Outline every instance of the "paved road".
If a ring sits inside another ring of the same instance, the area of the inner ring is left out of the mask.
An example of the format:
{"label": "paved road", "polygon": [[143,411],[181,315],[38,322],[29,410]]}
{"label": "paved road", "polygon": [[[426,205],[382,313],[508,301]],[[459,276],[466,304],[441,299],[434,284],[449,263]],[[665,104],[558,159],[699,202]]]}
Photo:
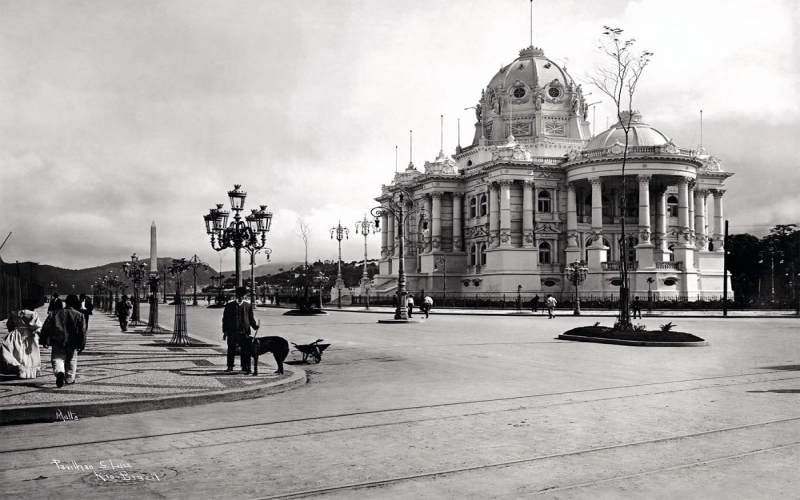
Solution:
{"label": "paved road", "polygon": [[[797,319],[680,319],[677,329],[697,334],[711,343],[705,348],[645,348],[555,341],[556,334],[588,321],[583,318],[433,316],[427,322],[409,325],[377,325],[375,315],[334,312],[325,317],[303,318],[280,316],[281,310],[259,310],[264,334],[279,334],[297,343],[323,338],[333,344],[319,365],[308,366],[309,384],[298,389],[260,399],[58,423],[0,428],[3,445],[0,487],[9,498],[289,498],[569,498],[797,498],[796,487],[800,479],[800,385]],[[208,340],[218,337],[219,311],[193,308],[189,312],[190,333]],[[53,460],[94,466],[80,470],[58,469]],[[102,469],[111,459],[122,469]]]}

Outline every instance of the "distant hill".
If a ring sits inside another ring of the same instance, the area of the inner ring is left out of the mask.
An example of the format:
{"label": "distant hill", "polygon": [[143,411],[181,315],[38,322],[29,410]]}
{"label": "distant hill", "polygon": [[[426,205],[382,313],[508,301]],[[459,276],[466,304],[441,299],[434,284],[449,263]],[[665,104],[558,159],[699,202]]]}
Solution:
{"label": "distant hill", "polygon": [[[117,276],[124,281],[131,284],[131,280],[124,277],[123,267],[123,261],[118,261],[95,267],[83,269],[66,269],[45,264],[40,264],[28,262],[20,263],[25,274],[29,276],[31,282],[40,284],[49,294],[51,282],[57,286],[56,291],[63,296],[69,293],[83,293],[90,294],[92,289],[91,285],[110,270]],[[256,277],[279,273],[278,268],[288,269],[298,264],[292,263],[268,263],[256,266],[255,271]],[[198,267],[197,274],[198,289],[211,284],[210,277],[218,274],[217,270],[209,266],[207,270]],[[158,265],[159,269],[172,264],[173,257],[158,258]],[[190,269],[184,276],[188,286],[191,286],[193,277]],[[243,277],[250,278],[249,266],[243,266]],[[227,277],[234,274],[233,270],[222,273]],[[149,265],[149,258],[145,260]]]}

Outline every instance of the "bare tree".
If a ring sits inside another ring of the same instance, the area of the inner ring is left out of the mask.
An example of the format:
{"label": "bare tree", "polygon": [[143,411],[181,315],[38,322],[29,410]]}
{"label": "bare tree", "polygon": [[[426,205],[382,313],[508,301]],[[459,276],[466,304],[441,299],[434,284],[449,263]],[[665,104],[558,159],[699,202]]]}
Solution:
{"label": "bare tree", "polygon": [[610,97],[616,106],[617,117],[624,132],[625,140],[621,171],[622,177],[621,251],[620,266],[621,279],[620,296],[619,325],[622,329],[630,329],[630,298],[627,259],[627,242],[625,224],[627,208],[627,186],[625,172],[628,153],[629,135],[634,117],[633,100],[636,89],[644,69],[648,64],[653,53],[645,50],[637,53],[633,52],[634,39],[622,40],[623,29],[604,26],[604,38],[598,41],[598,50],[613,61],[606,67],[596,66],[593,74],[586,75],[588,82]]}
{"label": "bare tree", "polygon": [[300,237],[303,241],[305,254],[304,263],[304,301],[302,306],[303,310],[308,304],[308,285],[307,281],[308,271],[308,251],[309,241],[313,233],[312,229],[306,221],[302,217],[298,217],[297,221],[297,225]]}

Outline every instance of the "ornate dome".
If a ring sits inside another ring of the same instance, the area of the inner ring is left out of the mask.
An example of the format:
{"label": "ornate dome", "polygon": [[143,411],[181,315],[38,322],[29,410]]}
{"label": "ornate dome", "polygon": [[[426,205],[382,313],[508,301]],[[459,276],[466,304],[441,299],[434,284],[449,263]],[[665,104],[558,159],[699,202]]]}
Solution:
{"label": "ornate dome", "polygon": [[[656,146],[670,144],[671,140],[659,131],[642,122],[642,116],[638,111],[634,111],[631,121],[631,129],[629,134],[628,141],[630,147],[639,146]],[[597,135],[590,141],[585,150],[605,149],[612,146],[616,143],[625,144],[625,134],[621,122],[619,122],[607,130]],[[628,111],[622,112],[622,120],[628,121]]]}
{"label": "ornate dome", "polygon": [[502,68],[490,81],[488,88],[493,89],[503,88],[507,89],[517,82],[523,83],[530,88],[543,88],[556,80],[566,87],[575,84],[567,72],[551,60],[545,57],[542,49],[534,47],[529,47],[520,51],[519,56],[513,63]]}

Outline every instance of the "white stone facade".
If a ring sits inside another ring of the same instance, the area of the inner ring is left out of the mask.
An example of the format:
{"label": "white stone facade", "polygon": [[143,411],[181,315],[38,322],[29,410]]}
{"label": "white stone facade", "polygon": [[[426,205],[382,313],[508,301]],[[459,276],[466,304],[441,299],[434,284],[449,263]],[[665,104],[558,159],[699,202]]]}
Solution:
{"label": "white stone facade", "polygon": [[[583,260],[590,271],[581,288],[581,296],[609,297],[619,295],[623,210],[623,156],[625,160],[625,229],[631,295],[666,297],[707,298],[723,294],[723,197],[728,173],[722,170],[720,160],[700,150],[682,149],[657,130],[644,123],[638,113],[622,115],[623,123],[630,123],[625,156],[625,133],[620,123],[591,138],[588,109],[581,87],[540,49],[529,47],[492,79],[477,105],[474,142],[449,157],[442,153],[421,172],[411,164],[375,199],[385,206],[400,188],[411,194],[418,213],[405,220],[404,266],[409,290],[442,290],[443,278],[435,259],[446,257],[448,293],[519,292],[543,294],[574,291],[564,272],[567,264]],[[395,294],[399,260],[397,220],[385,213],[380,221],[382,249],[379,274],[375,276],[376,294]]]}

